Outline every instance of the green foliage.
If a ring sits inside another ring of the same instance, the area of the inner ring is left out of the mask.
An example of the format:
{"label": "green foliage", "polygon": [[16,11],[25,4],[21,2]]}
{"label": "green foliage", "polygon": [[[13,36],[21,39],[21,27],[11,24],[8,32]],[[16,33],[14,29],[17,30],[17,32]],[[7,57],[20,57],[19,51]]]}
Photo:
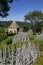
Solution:
{"label": "green foliage", "polygon": [[7,35],[10,36],[14,35],[14,34],[11,30],[10,33],[9,31]]}
{"label": "green foliage", "polygon": [[43,65],[43,52],[41,52],[40,57],[32,64],[35,65]]}
{"label": "green foliage", "polygon": [[12,40],[13,36],[11,36],[9,37],[3,41],[2,41],[0,45],[0,49],[3,49],[3,46],[9,47],[11,51],[11,45],[13,49],[14,46],[14,52],[16,52],[16,49],[20,47],[22,47],[22,45],[26,45],[27,46],[28,45],[28,41],[22,42],[12,43]]}
{"label": "green foliage", "polygon": [[36,45],[39,44],[39,47],[40,51],[43,51],[43,40],[38,39],[33,36],[30,36],[29,39],[31,43],[35,43]]}
{"label": "green foliage", "polygon": [[0,21],[0,25],[4,28],[6,28],[4,29],[8,28],[13,21]]}
{"label": "green foliage", "polygon": [[0,15],[1,17],[5,17],[8,16],[8,11],[10,10],[9,3],[12,3],[13,0],[0,0]]}
{"label": "green foliage", "polygon": [[4,33],[0,33],[0,43],[3,39],[4,41],[8,36]]}
{"label": "green foliage", "polygon": [[12,36],[9,37],[3,41],[2,42],[1,44],[5,44],[8,45],[12,43]]}
{"label": "green foliage", "polygon": [[34,40],[34,36],[30,36],[29,39],[30,40]]}
{"label": "green foliage", "polygon": [[5,32],[3,27],[0,27],[0,33],[4,33]]}
{"label": "green foliage", "polygon": [[21,31],[26,32],[29,30],[29,25],[23,25],[22,29],[24,30]]}
{"label": "green foliage", "polygon": [[42,27],[41,26],[43,25],[38,24],[41,22],[38,22],[43,20],[43,12],[37,10],[35,11],[29,12],[28,14],[24,16],[25,18],[25,20],[29,20],[31,24],[31,28],[33,32],[33,34],[36,34],[36,32],[41,32],[42,31]]}
{"label": "green foliage", "polygon": [[35,32],[40,33],[42,32],[42,27],[41,22],[37,22],[35,25]]}
{"label": "green foliage", "polygon": [[29,12],[28,14],[24,16],[25,18],[25,20],[31,20],[29,21],[33,20],[31,21],[35,20],[33,21],[43,20],[43,12],[37,10],[35,11]]}

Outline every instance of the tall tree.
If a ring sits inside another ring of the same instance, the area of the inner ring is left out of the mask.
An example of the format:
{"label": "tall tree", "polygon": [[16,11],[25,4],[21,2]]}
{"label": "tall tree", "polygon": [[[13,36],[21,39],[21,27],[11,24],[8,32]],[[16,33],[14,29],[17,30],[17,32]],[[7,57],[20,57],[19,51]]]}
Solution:
{"label": "tall tree", "polygon": [[2,17],[4,17],[8,16],[8,12],[10,9],[9,3],[12,3],[14,1],[12,0],[0,0],[0,16]]}
{"label": "tall tree", "polygon": [[[43,21],[43,12],[36,10],[36,11],[29,12],[28,14],[25,15],[24,17],[25,17],[25,20],[29,20],[31,22],[31,27],[33,31],[33,34],[35,34],[36,31],[35,31],[35,28],[37,28],[37,26],[35,27],[35,26],[37,22],[40,22]],[[38,24],[37,25],[38,25]]]}

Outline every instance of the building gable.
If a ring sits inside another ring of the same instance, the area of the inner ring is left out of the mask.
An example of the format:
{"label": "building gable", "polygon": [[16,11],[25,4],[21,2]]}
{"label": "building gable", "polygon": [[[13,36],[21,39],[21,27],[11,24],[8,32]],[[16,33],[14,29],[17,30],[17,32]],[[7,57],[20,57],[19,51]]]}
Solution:
{"label": "building gable", "polygon": [[14,20],[8,28],[14,29],[19,27],[19,26]]}

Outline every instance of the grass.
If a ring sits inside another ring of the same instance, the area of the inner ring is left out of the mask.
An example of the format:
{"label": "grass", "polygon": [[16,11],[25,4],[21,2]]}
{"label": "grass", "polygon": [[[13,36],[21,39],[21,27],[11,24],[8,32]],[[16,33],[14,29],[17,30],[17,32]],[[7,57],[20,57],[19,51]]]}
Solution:
{"label": "grass", "polygon": [[31,43],[35,43],[36,45],[39,44],[39,48],[41,52],[40,55],[40,57],[32,64],[35,65],[43,65],[43,40],[38,39],[33,36],[30,36],[29,39]]}
{"label": "grass", "polygon": [[31,43],[35,43],[36,45],[39,44],[39,47],[40,51],[43,51],[43,40],[38,39],[33,36],[30,36],[29,39]]}
{"label": "grass", "polygon": [[39,58],[32,64],[34,65],[43,65],[43,51],[42,51]]}
{"label": "grass", "polygon": [[[15,43],[12,44],[12,40],[13,36],[9,36],[8,38],[1,42],[0,46],[6,45],[10,46],[8,45],[12,46],[13,44],[15,48],[15,45],[17,47],[21,47],[23,44],[27,45],[28,43],[27,44],[28,41],[23,42]],[[35,43],[36,45],[39,44],[40,51],[43,51],[43,40],[40,40],[34,37],[35,36],[31,36],[30,35],[29,40],[31,43]]]}
{"label": "grass", "polygon": [[12,40],[13,36],[9,36],[7,39],[3,40],[0,44],[0,49],[4,48],[2,47],[4,46],[6,46],[4,45],[8,46],[12,44]]}

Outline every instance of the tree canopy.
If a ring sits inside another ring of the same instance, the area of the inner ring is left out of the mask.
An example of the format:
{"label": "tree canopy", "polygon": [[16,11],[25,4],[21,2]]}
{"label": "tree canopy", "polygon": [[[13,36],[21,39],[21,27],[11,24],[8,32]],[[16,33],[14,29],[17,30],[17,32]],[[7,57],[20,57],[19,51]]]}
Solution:
{"label": "tree canopy", "polygon": [[29,20],[31,23],[31,27],[33,31],[33,34],[35,34],[35,32],[41,30],[41,25],[38,24],[40,23],[37,23],[43,21],[43,12],[37,10],[35,11],[30,12],[24,16],[25,18],[25,20]]}
{"label": "tree canopy", "polygon": [[0,0],[0,16],[2,17],[4,17],[8,16],[8,12],[10,9],[9,3],[12,3],[14,1],[12,0]]}
{"label": "tree canopy", "polygon": [[36,21],[39,20],[37,21],[42,20],[43,20],[43,12],[37,10],[35,11],[30,12],[24,16],[25,18],[25,20],[34,21],[32,20]]}
{"label": "tree canopy", "polygon": [[22,30],[23,32],[27,32],[29,30],[29,26],[27,25],[23,25]]}

